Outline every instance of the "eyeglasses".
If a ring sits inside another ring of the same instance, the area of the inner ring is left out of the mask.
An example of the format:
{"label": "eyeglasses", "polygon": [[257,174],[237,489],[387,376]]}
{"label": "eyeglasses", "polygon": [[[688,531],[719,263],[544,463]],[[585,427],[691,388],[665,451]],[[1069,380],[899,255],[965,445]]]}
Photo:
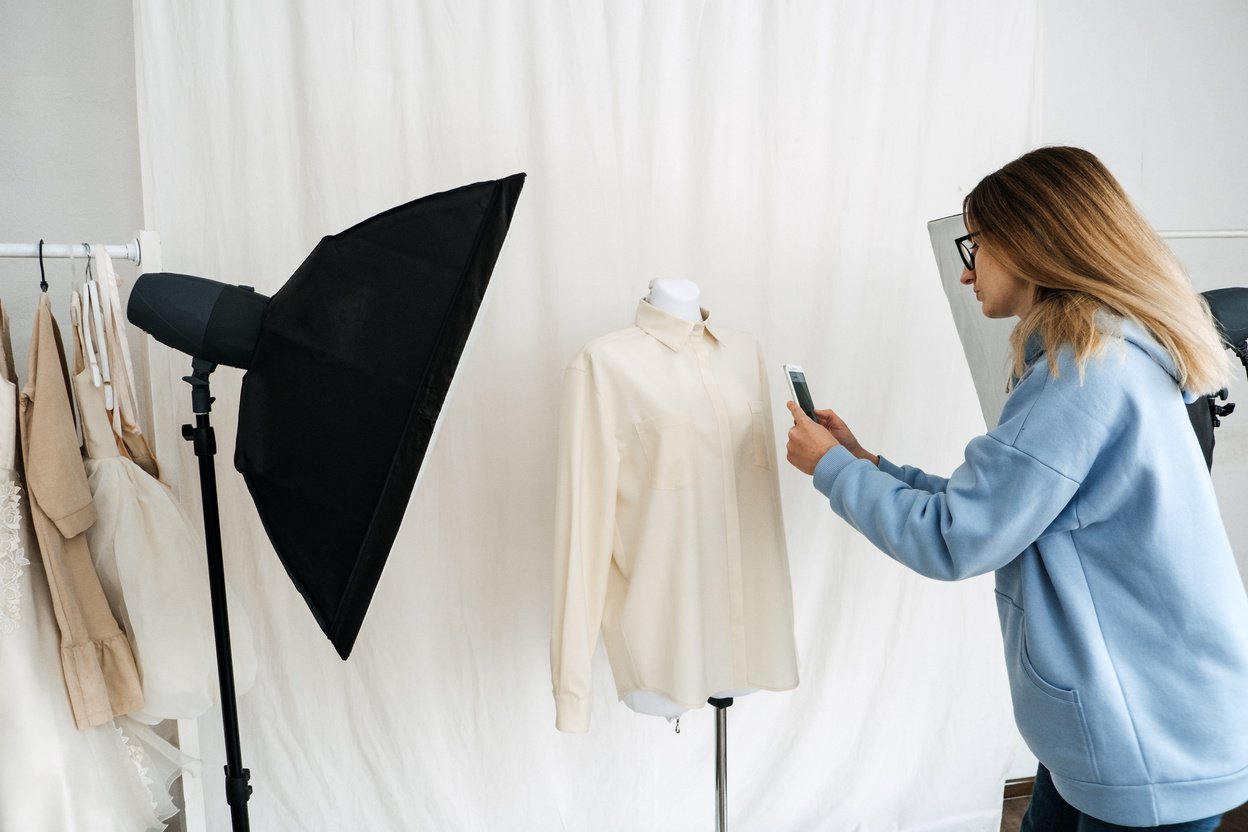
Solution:
{"label": "eyeglasses", "polygon": [[975,267],[975,255],[977,251],[978,245],[972,242],[972,238],[979,232],[973,232],[958,238],[954,241],[963,262],[968,270],[974,271]]}

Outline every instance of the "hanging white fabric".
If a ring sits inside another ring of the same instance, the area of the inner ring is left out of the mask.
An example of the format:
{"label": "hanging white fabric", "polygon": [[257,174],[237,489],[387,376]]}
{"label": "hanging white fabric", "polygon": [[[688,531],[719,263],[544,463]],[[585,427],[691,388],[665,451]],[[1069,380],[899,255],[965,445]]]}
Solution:
{"label": "hanging white fabric", "polygon": [[[146,441],[135,446],[135,436],[138,432],[138,406],[135,387],[135,378],[126,329],[126,318],[121,306],[119,287],[121,280],[117,275],[110,256],[103,244],[92,245],[96,276],[93,287],[100,312],[100,329],[104,334],[106,343],[113,343],[116,353],[111,359],[118,362],[119,370],[116,374],[118,381],[110,386],[106,399],[113,429],[132,455],[141,457],[140,464],[144,464],[143,456],[147,450]],[[155,469],[156,465],[153,459],[150,466]]]}
{"label": "hanging white fabric", "polygon": [[[529,177],[435,443],[350,662],[337,659],[275,557],[240,481],[221,482],[226,567],[253,613],[263,668],[253,693],[239,701],[244,762],[253,772],[252,820],[258,828],[677,830],[709,828],[713,817],[714,721],[711,708],[685,715],[678,736],[664,720],[638,716],[617,703],[603,656],[595,664],[594,729],[579,738],[555,732],[548,663],[557,402],[563,366],[589,338],[626,326],[652,277],[691,277],[722,324],[754,334],[775,370],[772,391],[785,390],[781,363],[802,363],[817,401],[837,408],[869,448],[934,471],[951,470],[983,423],[923,224],[954,212],[978,178],[1029,148],[1036,0],[714,2],[661,3],[239,3],[180,5],[141,0],[135,4],[146,217],[162,231],[167,268],[275,292],[321,236],[420,195],[523,170]],[[943,586],[904,571],[839,522],[801,474],[785,469],[781,483],[791,567],[801,683],[793,692],[745,697],[730,710],[729,830],[995,830],[1013,731],[990,578]],[[230,458],[240,373],[217,372],[213,385],[220,456]],[[202,731],[207,771],[221,771],[220,731],[213,722]],[[152,384],[185,401],[179,363]],[[224,801],[209,797],[209,828],[228,827]],[[332,402],[354,411],[367,431],[368,402]],[[193,469],[185,466],[179,494],[198,494]],[[772,405],[781,444],[786,416],[780,395]]]}
{"label": "hanging white fabric", "polygon": [[111,370],[108,352],[108,340],[105,330],[104,314],[102,309],[98,285],[93,272],[91,258],[96,256],[88,244],[88,258],[86,270],[86,280],[83,286],[83,302],[87,318],[84,322],[84,330],[90,330],[94,337],[88,340],[88,344],[94,344],[87,349],[96,353],[90,360],[93,376],[94,387],[103,387],[105,405],[110,414],[114,407],[114,399]]}
{"label": "hanging white fabric", "polygon": [[[86,357],[92,376],[92,384],[98,388],[102,386],[103,380],[103,373],[100,366],[99,354],[95,348],[94,328],[89,326],[82,327]],[[69,257],[71,276],[71,285],[77,290],[80,285],[77,278],[76,260],[72,248]],[[71,316],[77,325],[77,320],[74,316],[82,314],[82,300],[86,295],[85,284],[82,284],[82,293],[79,297],[79,304],[71,304]],[[90,278],[90,254],[88,249],[87,271],[88,279]]]}

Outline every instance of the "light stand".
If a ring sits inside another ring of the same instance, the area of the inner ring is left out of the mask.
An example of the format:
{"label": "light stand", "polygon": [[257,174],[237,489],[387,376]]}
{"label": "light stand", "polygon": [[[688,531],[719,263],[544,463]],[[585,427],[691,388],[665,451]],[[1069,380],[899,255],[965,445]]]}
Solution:
{"label": "light stand", "polygon": [[218,365],[204,359],[193,358],[191,375],[182,379],[191,385],[192,410],[196,417],[196,424],[182,426],[182,438],[193,442],[194,452],[198,458],[207,560],[227,764],[225,768],[225,794],[231,810],[233,832],[249,832],[249,820],[247,802],[252,791],[248,783],[250,772],[242,766],[235,686],[228,616],[215,467],[216,443],[209,417],[213,400],[209,388],[209,376]]}

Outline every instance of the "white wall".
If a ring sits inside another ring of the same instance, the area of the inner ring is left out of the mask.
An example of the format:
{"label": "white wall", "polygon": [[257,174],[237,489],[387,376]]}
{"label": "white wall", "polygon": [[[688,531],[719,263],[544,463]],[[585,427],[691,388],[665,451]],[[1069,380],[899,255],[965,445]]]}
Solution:
{"label": "white wall", "polygon": [[[124,242],[132,238],[142,219],[132,11],[128,0],[6,2],[0,11],[0,176],[4,188],[0,205],[0,242]],[[11,317],[18,374],[24,378],[29,335],[38,293],[38,262],[33,260],[0,260],[0,299]],[[67,260],[46,262],[54,313],[67,317],[70,268]],[[121,262],[117,271],[124,279],[133,271]]]}

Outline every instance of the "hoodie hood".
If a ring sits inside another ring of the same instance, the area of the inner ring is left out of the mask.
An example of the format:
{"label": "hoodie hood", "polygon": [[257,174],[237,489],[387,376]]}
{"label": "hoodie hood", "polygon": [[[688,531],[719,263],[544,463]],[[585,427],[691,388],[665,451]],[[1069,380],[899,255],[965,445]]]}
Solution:
{"label": "hoodie hood", "polygon": [[[1177,367],[1173,357],[1145,328],[1135,321],[1102,309],[1095,314],[1095,325],[1099,331],[1117,341],[1120,347],[1125,348],[1124,344],[1130,344],[1140,349],[1167,372],[1175,381],[1176,385],[1180,384]],[[1028,341],[1024,356],[1026,365],[1030,366],[1046,352],[1042,340],[1036,332]],[[1183,388],[1182,392],[1184,402],[1189,404],[1195,401],[1199,396]]]}

